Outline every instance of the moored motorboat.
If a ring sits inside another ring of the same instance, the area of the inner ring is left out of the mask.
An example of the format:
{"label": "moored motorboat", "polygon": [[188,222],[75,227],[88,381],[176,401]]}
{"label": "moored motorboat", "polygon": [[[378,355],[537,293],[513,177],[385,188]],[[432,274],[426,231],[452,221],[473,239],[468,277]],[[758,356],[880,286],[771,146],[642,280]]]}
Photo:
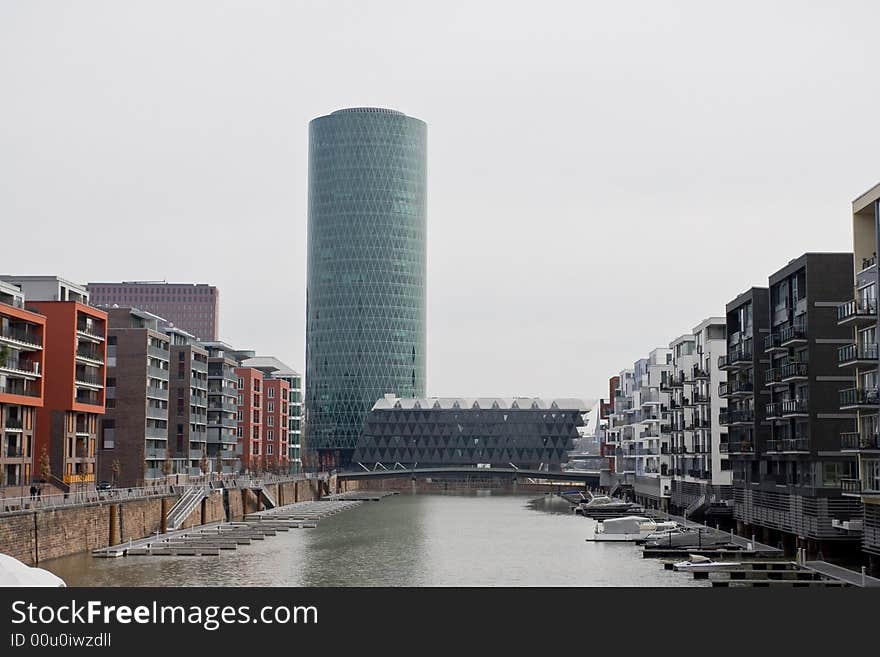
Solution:
{"label": "moored motorboat", "polygon": [[647,536],[645,540],[645,548],[696,548],[719,547],[729,544],[729,536],[725,534],[709,529],[699,528],[678,527],[670,530],[655,532]]}
{"label": "moored motorboat", "polygon": [[673,564],[674,571],[699,572],[726,571],[742,568],[744,564],[734,561],[716,561],[709,557],[702,555],[691,554],[687,560]]}
{"label": "moored motorboat", "polygon": [[592,538],[587,538],[586,541],[635,542],[643,539],[662,528],[670,531],[677,523],[670,521],[663,521],[659,522],[647,517],[633,515],[607,519],[599,522]]}

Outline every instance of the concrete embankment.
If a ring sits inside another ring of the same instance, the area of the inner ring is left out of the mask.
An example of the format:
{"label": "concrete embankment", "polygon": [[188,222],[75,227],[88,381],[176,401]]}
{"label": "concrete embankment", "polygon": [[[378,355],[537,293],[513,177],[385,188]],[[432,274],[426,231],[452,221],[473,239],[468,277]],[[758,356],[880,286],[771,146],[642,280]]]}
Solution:
{"label": "concrete embankment", "polygon": [[[30,565],[80,552],[91,551],[167,531],[168,514],[181,495],[170,492],[149,497],[117,500],[109,493],[101,500],[78,504],[12,511],[0,515],[0,553],[8,554]],[[266,509],[260,492],[248,487],[212,489],[178,526],[182,529],[212,523],[230,521]],[[320,482],[301,479],[262,484],[277,506],[321,499]]]}
{"label": "concrete embankment", "polygon": [[420,493],[432,493],[446,491],[481,490],[489,489],[500,492],[523,493],[558,493],[568,490],[585,488],[584,484],[578,482],[556,483],[531,483],[527,481],[489,476],[471,475],[441,475],[427,476],[419,473],[415,478],[407,473],[398,477],[375,477],[356,479],[340,475],[336,490],[341,492],[379,490]]}

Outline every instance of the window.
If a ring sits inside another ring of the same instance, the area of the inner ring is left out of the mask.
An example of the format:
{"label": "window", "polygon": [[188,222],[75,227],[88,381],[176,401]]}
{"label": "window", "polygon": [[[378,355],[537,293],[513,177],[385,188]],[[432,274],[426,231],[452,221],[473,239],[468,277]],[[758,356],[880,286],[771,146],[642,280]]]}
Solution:
{"label": "window", "polygon": [[271,429],[270,428],[267,432],[267,440],[272,441],[274,440],[274,431]]}
{"label": "window", "polygon": [[269,387],[267,391],[267,394],[269,398],[274,398],[275,394],[275,388],[273,387]]}
{"label": "window", "polygon": [[267,453],[268,455],[272,455],[273,453],[273,446],[271,443],[267,445]]}
{"label": "window", "polygon": [[244,388],[243,378],[238,378],[237,382],[237,386],[240,390]]}
{"label": "window", "polygon": [[267,418],[268,427],[269,426],[274,426],[274,416],[270,415]]}
{"label": "window", "polygon": [[273,413],[274,411],[274,402],[270,401],[269,403],[268,401],[268,406],[267,410],[269,413]]}

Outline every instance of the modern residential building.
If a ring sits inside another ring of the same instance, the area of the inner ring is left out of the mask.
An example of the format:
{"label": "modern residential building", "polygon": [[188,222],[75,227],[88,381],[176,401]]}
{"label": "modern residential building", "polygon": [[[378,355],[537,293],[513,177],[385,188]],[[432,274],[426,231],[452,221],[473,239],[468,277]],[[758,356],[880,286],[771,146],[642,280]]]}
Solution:
{"label": "modern residential building", "polygon": [[536,398],[403,398],[388,394],[377,401],[366,418],[364,433],[355,450],[354,462],[359,469],[370,470],[380,468],[392,469],[447,466],[512,468],[548,471],[559,471],[578,437],[578,427],[583,425],[583,416],[593,402],[570,399],[543,400]]}
{"label": "modern residential building", "polygon": [[264,408],[264,394],[263,375],[261,371],[253,368],[243,367],[235,367],[234,371],[237,378],[237,427],[236,431],[238,450],[242,468],[247,471],[262,472],[267,469],[267,464],[263,442]]}
{"label": "modern residential building", "polygon": [[237,433],[238,393],[237,387],[238,377],[235,372],[238,362],[233,356],[235,350],[227,344],[220,342],[204,342],[199,345],[208,351],[207,449],[212,472],[233,473],[239,471],[240,465]]}
{"label": "modern residential building", "polygon": [[426,169],[426,124],[393,109],[349,108],[313,120],[310,124],[308,261],[306,318],[305,447],[314,469],[347,468],[362,431],[364,419],[378,399],[389,393],[400,397],[419,398],[425,395]]}
{"label": "modern residential building", "polygon": [[37,409],[43,406],[43,392],[45,372],[43,350],[46,320],[42,315],[25,310],[25,296],[17,286],[0,281],[0,487],[20,487],[11,496],[24,495],[24,487],[32,481]]}
{"label": "modern residential building", "polygon": [[208,351],[198,343],[193,335],[178,328],[165,328],[170,345],[168,448],[170,458],[174,461],[174,471],[184,472],[189,476],[205,475],[213,471],[214,462],[209,459],[207,446],[208,398]]}
{"label": "modern residential building", "polygon": [[278,359],[271,356],[255,356],[241,361],[241,366],[254,368],[263,372],[264,380],[277,380],[286,382],[288,386],[288,416],[287,425],[288,465],[291,472],[299,472],[302,466],[301,453],[302,403],[302,375]]}
{"label": "modern residential building", "polygon": [[207,284],[179,283],[168,283],[164,281],[131,281],[127,282],[88,283],[88,288],[93,305],[107,306],[134,307],[150,312],[163,318],[174,327],[182,329],[204,341],[218,341],[219,305],[219,290],[215,287]]}
{"label": "modern residential building", "polygon": [[712,317],[703,321],[689,333],[679,337],[671,343],[673,369],[667,383],[671,398],[670,403],[672,438],[671,448],[673,465],[672,506],[690,516],[700,513],[729,515],[732,510],[732,476],[727,450],[727,429],[718,422],[720,414],[727,406],[728,389],[718,365],[718,357],[727,351],[725,319]]}
{"label": "modern residential building", "polygon": [[838,325],[850,328],[850,344],[840,347],[838,354],[839,368],[853,377],[854,387],[841,392],[840,407],[842,412],[856,413],[856,423],[841,435],[841,449],[844,453],[858,457],[858,473],[843,480],[844,495],[860,500],[863,508],[862,527],[862,548],[868,556],[871,572],[880,572],[880,438],[878,434],[878,408],[880,404],[878,393],[878,349],[877,342],[878,320],[877,291],[877,226],[880,221],[880,183],[852,201],[854,288],[852,298],[838,308]]}
{"label": "modern residential building", "polygon": [[27,300],[40,301],[69,301],[76,302],[86,305],[90,304],[90,296],[86,287],[56,276],[30,276],[0,275],[0,280],[15,285]]}
{"label": "modern residential building", "polygon": [[635,474],[633,487],[636,501],[648,507],[667,509],[671,495],[671,457],[670,453],[671,433],[669,410],[670,397],[665,384],[671,372],[672,351],[667,348],[655,348],[646,359],[641,359],[634,364],[633,392],[632,397],[633,402],[629,417],[630,423],[624,430],[622,445],[625,460],[633,461]]}
{"label": "modern residential building", "polygon": [[[842,496],[842,480],[855,470],[855,459],[841,452],[840,435],[855,426],[855,413],[840,410],[841,391],[853,387],[853,375],[838,367],[839,349],[850,341],[851,329],[838,325],[838,306],[852,294],[852,254],[808,253],[794,260],[771,276],[763,310],[754,315],[751,332],[741,322],[747,309],[728,306],[728,335],[739,333],[739,348],[732,339],[727,360],[728,387],[748,380],[749,364],[755,389],[761,381],[762,392],[752,397],[753,406],[741,405],[727,412],[731,449],[741,425],[753,429],[749,415],[766,423],[747,451],[733,454],[735,474],[735,517],[773,545],[780,542],[789,547],[805,547],[810,555],[833,553],[836,543],[857,540],[860,536],[851,520],[862,515],[859,502]],[[753,353],[751,361],[745,360],[749,348]],[[740,445],[747,436],[739,435]]]}
{"label": "modern residential building", "polygon": [[101,423],[102,430],[99,454],[99,479],[120,486],[140,486],[183,472],[180,461],[173,461],[168,450],[169,422],[170,340],[160,329],[162,318],[135,308],[107,308],[108,318],[106,400],[106,412]]}
{"label": "modern residential building", "polygon": [[289,410],[290,406],[289,397],[290,389],[287,381],[280,379],[264,378],[263,382],[264,392],[264,403],[262,444],[264,453],[265,468],[270,472],[285,473],[290,471],[289,452]]}
{"label": "modern residential building", "polygon": [[27,299],[28,309],[46,317],[44,353],[46,375],[43,381],[44,405],[38,409],[34,447],[34,470],[37,476],[64,490],[76,490],[94,486],[95,481],[97,446],[100,419],[105,410],[107,316],[105,312],[77,301],[43,301]]}

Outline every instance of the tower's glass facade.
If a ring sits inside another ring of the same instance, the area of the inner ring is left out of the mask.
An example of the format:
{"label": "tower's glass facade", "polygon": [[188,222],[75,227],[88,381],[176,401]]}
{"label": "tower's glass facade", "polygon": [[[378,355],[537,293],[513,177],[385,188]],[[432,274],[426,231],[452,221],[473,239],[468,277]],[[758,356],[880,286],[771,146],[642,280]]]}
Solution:
{"label": "tower's glass facade", "polygon": [[350,108],[314,119],[310,124],[308,244],[304,465],[314,469],[348,468],[365,419],[373,404],[387,392],[403,397],[425,396],[426,167],[426,123],[395,111],[376,108]]}

